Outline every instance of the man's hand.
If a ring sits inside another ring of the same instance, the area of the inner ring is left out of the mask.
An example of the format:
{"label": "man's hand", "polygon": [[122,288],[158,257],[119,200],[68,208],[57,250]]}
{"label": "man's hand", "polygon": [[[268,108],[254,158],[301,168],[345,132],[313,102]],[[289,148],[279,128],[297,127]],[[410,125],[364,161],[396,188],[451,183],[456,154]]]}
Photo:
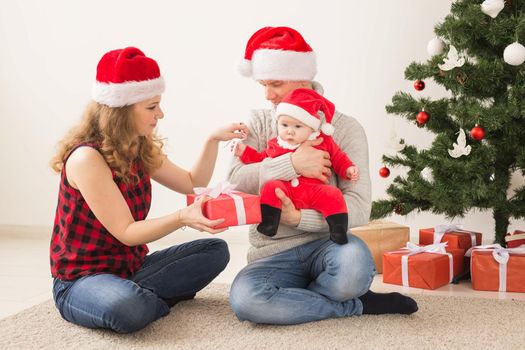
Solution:
{"label": "man's hand", "polygon": [[293,166],[297,174],[310,178],[316,178],[328,184],[328,179],[331,174],[330,168],[331,164],[330,157],[328,152],[313,148],[323,142],[323,138],[317,138],[319,139],[304,142],[293,152],[291,157]]}
{"label": "man's hand", "polygon": [[282,190],[276,187],[275,193],[280,200],[281,200],[282,204],[280,223],[288,226],[295,227],[299,225],[301,217],[300,211],[296,209],[290,198],[286,196]]}

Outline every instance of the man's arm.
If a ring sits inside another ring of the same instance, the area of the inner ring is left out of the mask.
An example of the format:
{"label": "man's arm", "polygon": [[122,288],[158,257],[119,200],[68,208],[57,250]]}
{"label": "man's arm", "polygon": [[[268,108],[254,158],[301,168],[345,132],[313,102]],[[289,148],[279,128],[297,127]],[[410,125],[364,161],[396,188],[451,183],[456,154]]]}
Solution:
{"label": "man's arm", "polygon": [[[335,113],[333,121],[335,131],[333,136],[334,140],[339,146],[341,150],[351,157],[353,162],[360,170],[360,179],[355,183],[342,179],[338,179],[337,185],[343,194],[347,205],[349,218],[349,227],[361,226],[369,222],[371,207],[371,184],[369,171],[368,154],[368,145],[366,135],[363,128],[354,118],[345,116],[338,112]],[[320,213],[314,210],[301,210],[301,218],[298,228],[302,230],[313,232],[320,232],[328,230],[328,226]],[[330,183],[335,184],[333,176]]]}

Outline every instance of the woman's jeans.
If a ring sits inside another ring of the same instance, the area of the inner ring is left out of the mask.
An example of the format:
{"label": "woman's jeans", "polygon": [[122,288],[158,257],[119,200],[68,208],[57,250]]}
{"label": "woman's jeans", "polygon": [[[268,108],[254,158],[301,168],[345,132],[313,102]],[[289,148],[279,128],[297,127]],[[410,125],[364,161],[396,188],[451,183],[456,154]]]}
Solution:
{"label": "woman's jeans", "polygon": [[239,320],[246,320],[257,323],[274,324],[296,324],[331,318],[362,314],[363,307],[359,297],[368,291],[375,273],[374,263],[369,250],[365,243],[356,236],[349,234],[347,244],[339,245],[327,239],[317,240],[251,263],[238,274],[232,285],[230,293],[230,302],[233,310]]}
{"label": "woman's jeans", "polygon": [[73,323],[90,328],[108,328],[120,333],[127,333],[139,330],[154,321],[168,314],[173,301],[192,298],[200,290],[210,283],[226,266],[229,260],[229,253],[226,243],[219,239],[202,239],[175,246],[149,254],[140,269],[127,280],[111,274],[99,274],[87,276],[71,281],[54,280],[53,292],[56,305],[64,319]]}

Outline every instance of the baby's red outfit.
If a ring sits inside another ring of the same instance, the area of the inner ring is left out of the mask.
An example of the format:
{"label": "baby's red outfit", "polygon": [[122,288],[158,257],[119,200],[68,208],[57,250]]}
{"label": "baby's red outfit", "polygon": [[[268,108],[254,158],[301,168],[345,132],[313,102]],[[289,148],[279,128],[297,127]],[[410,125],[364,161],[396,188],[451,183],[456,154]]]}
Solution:
{"label": "baby's red outfit", "polygon": [[[299,176],[297,185],[293,187],[293,182],[289,181],[275,180],[271,180],[264,184],[260,192],[261,204],[265,204],[277,208],[281,209],[281,202],[275,193],[275,188],[280,188],[292,201],[297,209],[313,209],[319,211],[325,217],[336,214],[347,213],[347,208],[341,191],[336,187],[325,184],[319,179],[310,178]],[[349,167],[354,165],[348,157],[333,140],[332,137],[322,134],[323,142],[314,148],[329,152],[333,168],[338,175],[343,179],[347,179],[346,172]],[[280,146],[276,137],[268,141],[268,148],[259,153],[248,145],[239,159],[246,164],[259,162],[268,157],[274,158],[287,153],[295,151]]]}

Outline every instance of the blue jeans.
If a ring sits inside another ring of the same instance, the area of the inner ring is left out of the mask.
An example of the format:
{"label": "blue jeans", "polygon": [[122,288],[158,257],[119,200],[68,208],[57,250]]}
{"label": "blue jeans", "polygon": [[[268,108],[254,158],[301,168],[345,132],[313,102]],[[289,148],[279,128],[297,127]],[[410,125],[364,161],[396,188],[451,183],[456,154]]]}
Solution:
{"label": "blue jeans", "polygon": [[274,324],[296,324],[331,318],[362,314],[363,307],[359,297],[368,291],[375,273],[374,263],[369,250],[365,243],[356,236],[349,234],[347,244],[339,245],[332,242],[328,238],[314,241],[254,262],[245,267],[236,277],[230,290],[230,303],[235,314],[240,321],[247,320],[255,323]]}
{"label": "blue jeans", "polygon": [[54,280],[53,291],[56,306],[65,320],[89,328],[108,328],[120,333],[128,333],[136,331],[169,313],[168,300],[189,298],[210,283],[226,266],[229,260],[229,253],[226,243],[219,239],[202,239],[175,246],[149,254],[140,269],[127,280],[112,274],[100,274],[85,276],[72,281]]}

